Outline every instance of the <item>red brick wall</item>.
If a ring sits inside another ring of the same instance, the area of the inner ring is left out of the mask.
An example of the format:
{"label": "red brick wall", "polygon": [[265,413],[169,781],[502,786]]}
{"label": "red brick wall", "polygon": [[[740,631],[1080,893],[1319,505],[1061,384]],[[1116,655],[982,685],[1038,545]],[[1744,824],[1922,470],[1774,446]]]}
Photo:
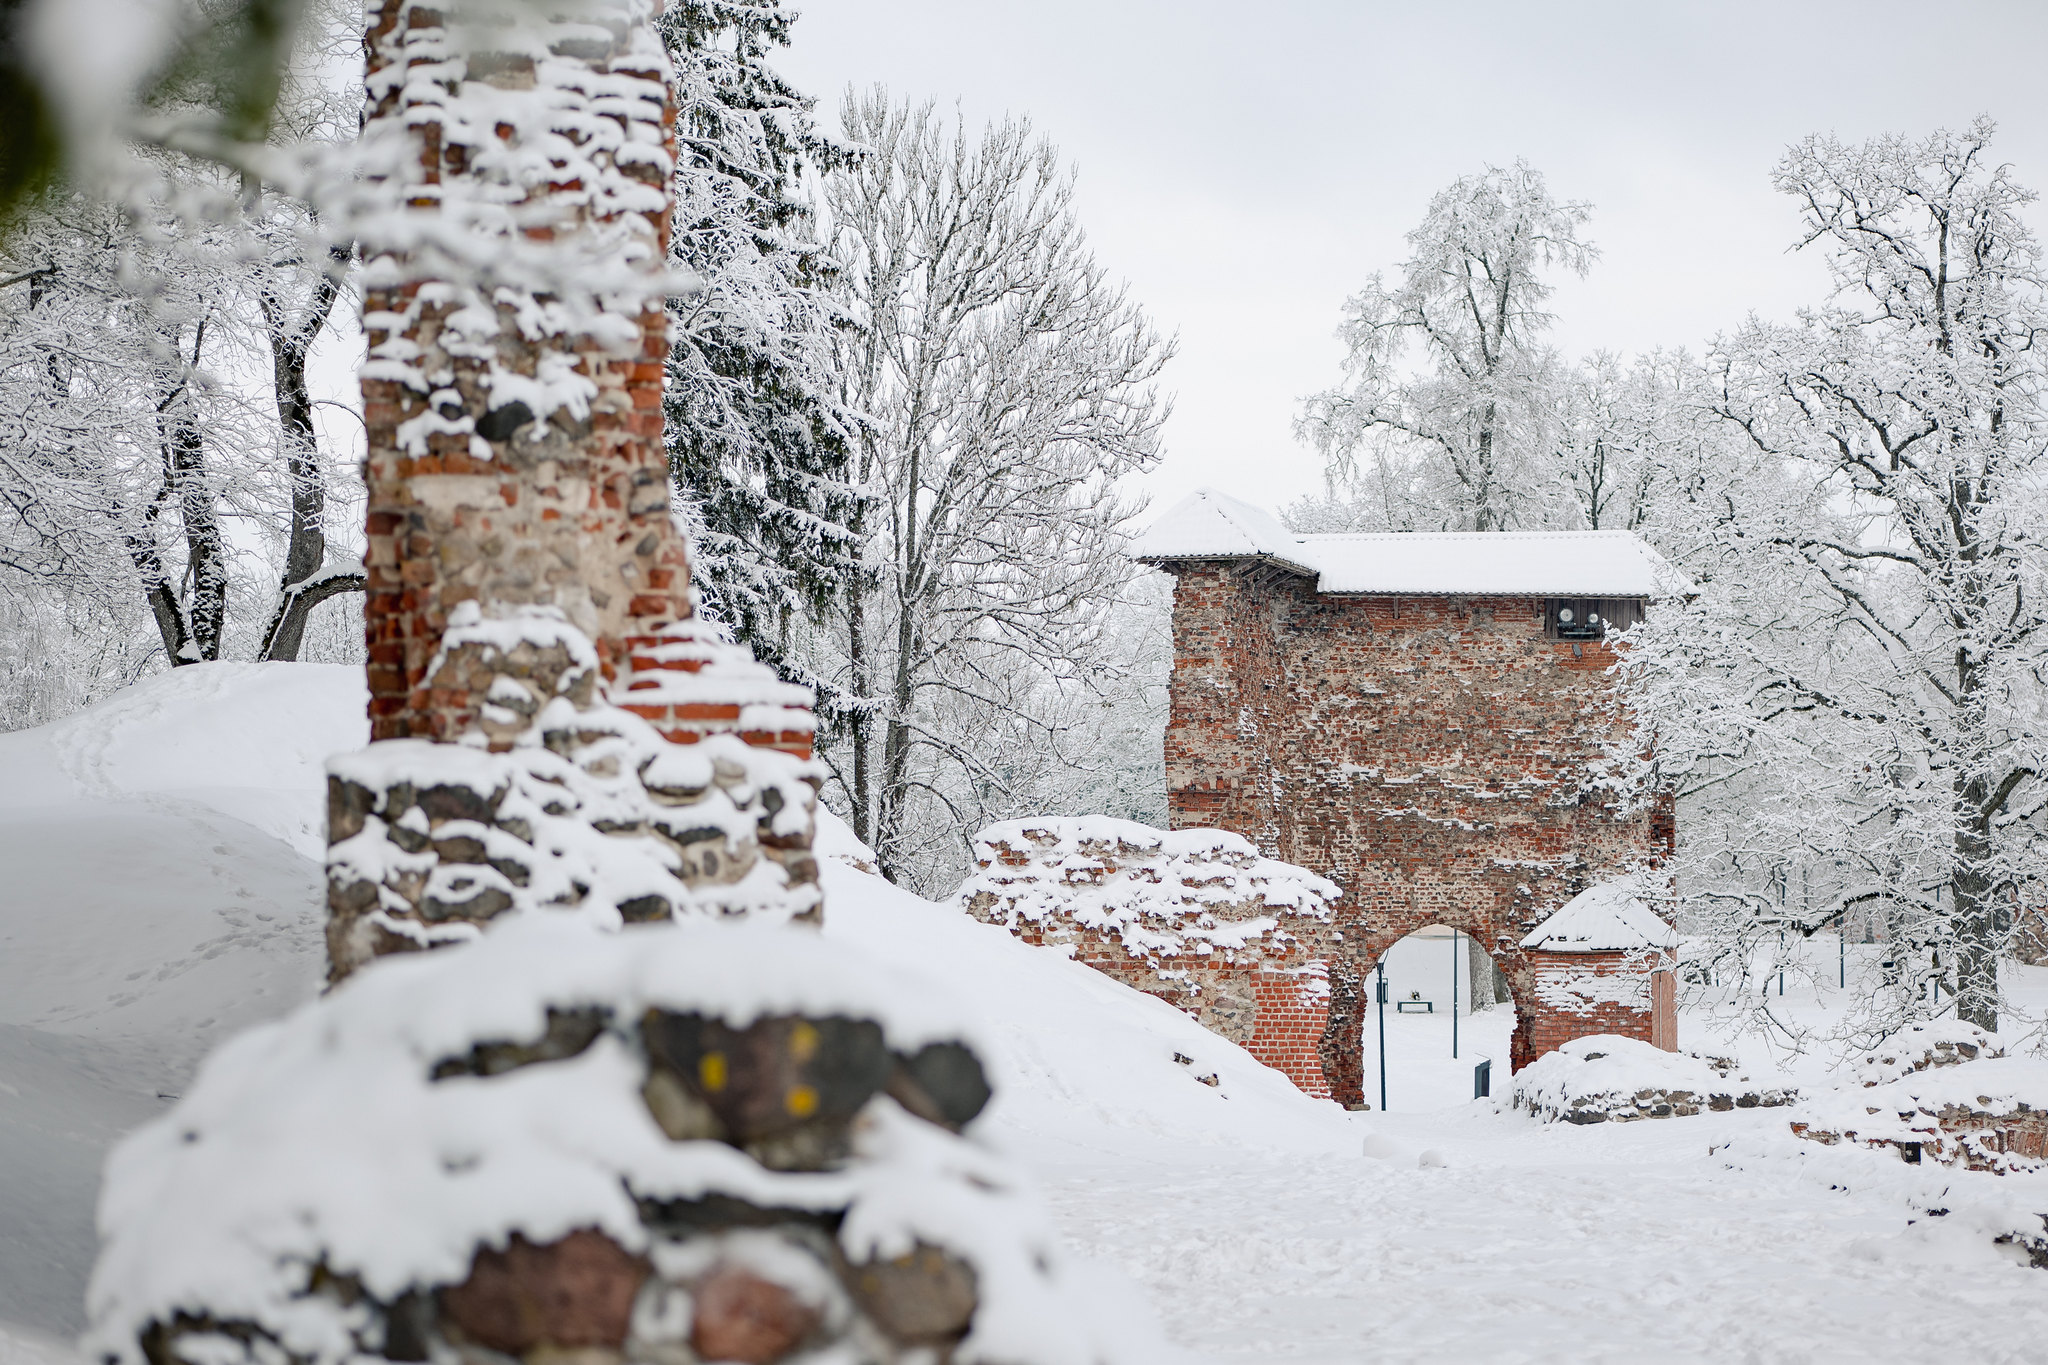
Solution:
{"label": "red brick wall", "polygon": [[[1176,959],[1170,962],[1171,978],[1161,973],[1160,964],[1134,952],[1116,935],[1064,919],[1051,923],[1025,921],[1008,926],[1019,939],[1035,946],[1057,946],[1081,963],[1165,1001],[1237,1042],[1259,1061],[1285,1073],[1303,1092],[1320,1099],[1331,1095],[1318,1053],[1328,1018],[1328,980],[1318,923],[1295,922],[1286,935],[1268,935],[1240,952],[1216,955],[1198,962]],[[1250,997],[1257,1004],[1249,1036],[1220,1023],[1206,1007],[1220,996]],[[986,907],[969,906],[970,912],[986,918]]]}
{"label": "red brick wall", "polygon": [[1638,956],[1621,952],[1581,953],[1528,953],[1536,989],[1525,1013],[1531,1051],[1523,1066],[1577,1038],[1598,1034],[1618,1034],[1670,1050],[1676,1050],[1673,977],[1669,970],[1650,972]]}
{"label": "red brick wall", "polygon": [[1348,1105],[1362,1103],[1363,976],[1394,941],[1437,923],[1471,934],[1502,968],[1521,1012],[1510,1058],[1514,1070],[1534,1059],[1534,979],[1518,941],[1538,922],[1586,886],[1671,850],[1671,809],[1619,819],[1583,781],[1603,739],[1620,723],[1606,703],[1608,647],[1545,640],[1541,597],[1331,598],[1318,595],[1309,581],[1243,563],[1175,564],[1175,655],[1165,756],[1173,827],[1214,826],[1244,834],[1266,854],[1329,876],[1344,890],[1321,1063],[1332,1095]]}
{"label": "red brick wall", "polygon": [[1329,1015],[1327,972],[1308,975],[1259,974],[1251,981],[1259,1007],[1256,1031],[1244,1048],[1260,1061],[1286,1074],[1305,1093],[1321,1099],[1332,1096],[1320,1059],[1320,1046]]}

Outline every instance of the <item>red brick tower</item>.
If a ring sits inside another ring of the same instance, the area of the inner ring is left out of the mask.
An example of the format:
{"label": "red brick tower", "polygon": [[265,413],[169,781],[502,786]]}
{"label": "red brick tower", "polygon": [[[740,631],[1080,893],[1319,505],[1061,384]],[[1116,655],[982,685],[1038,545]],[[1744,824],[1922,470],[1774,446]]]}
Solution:
{"label": "red brick tower", "polygon": [[1175,654],[1165,758],[1173,827],[1213,826],[1247,835],[1264,854],[1325,874],[1344,890],[1322,1063],[1335,1098],[1362,1104],[1361,979],[1395,941],[1438,923],[1474,936],[1504,972],[1520,1012],[1510,1060],[1515,1070],[1533,1060],[1537,986],[1523,936],[1583,889],[1668,855],[1675,835],[1670,808],[1620,818],[1589,776],[1603,745],[1624,726],[1603,672],[1617,660],[1607,635],[1637,622],[1651,600],[1684,589],[1683,579],[1632,533],[1295,535],[1259,510],[1207,490],[1186,499],[1138,542],[1135,557],[1175,574]]}

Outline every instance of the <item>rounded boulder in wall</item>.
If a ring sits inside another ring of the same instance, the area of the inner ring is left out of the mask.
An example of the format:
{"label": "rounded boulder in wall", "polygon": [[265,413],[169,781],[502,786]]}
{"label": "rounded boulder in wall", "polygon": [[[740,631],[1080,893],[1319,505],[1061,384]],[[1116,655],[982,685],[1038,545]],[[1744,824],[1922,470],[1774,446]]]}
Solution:
{"label": "rounded boulder in wall", "polygon": [[1223,990],[1210,995],[1200,1010],[1198,1017],[1203,1025],[1226,1039],[1241,1045],[1248,1043],[1255,1034],[1258,1009],[1256,999],[1250,992],[1241,990]]}

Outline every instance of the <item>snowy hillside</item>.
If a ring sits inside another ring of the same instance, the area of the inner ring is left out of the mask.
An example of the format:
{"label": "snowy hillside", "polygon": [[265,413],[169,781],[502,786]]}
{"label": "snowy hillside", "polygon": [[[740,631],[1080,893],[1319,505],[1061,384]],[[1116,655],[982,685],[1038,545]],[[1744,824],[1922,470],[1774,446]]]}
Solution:
{"label": "snowy hillside", "polygon": [[[83,1286],[92,1256],[91,1212],[101,1158],[113,1138],[164,1108],[206,1052],[242,1027],[282,1013],[317,992],[322,969],[320,855],[325,754],[363,744],[361,672],[345,667],[213,664],[163,674],[63,722],[0,740],[0,1131],[0,1320],[65,1335],[80,1329]],[[852,938],[908,966],[973,988],[1011,1053],[995,1065],[1003,1084],[995,1113],[1019,1150],[1092,1132],[1129,1151],[1175,1133],[1206,1141],[1270,1141],[1279,1115],[1283,1141],[1325,1145],[1343,1138],[1343,1118],[1163,1004],[828,858],[829,935]],[[832,821],[826,844],[856,848],[844,826]]]}
{"label": "snowy hillside", "polygon": [[214,664],[162,674],[62,722],[0,738],[0,1114],[0,1318],[66,1334],[82,1326],[81,1293],[93,1254],[92,1207],[103,1151],[112,1138],[162,1109],[209,1049],[244,1026],[281,1013],[316,992],[320,976],[321,761],[327,752],[363,743],[361,670],[337,666]]}
{"label": "snowy hillside", "polygon": [[[1351,1115],[1299,1095],[1285,1080],[1160,1002],[859,871],[852,835],[834,821],[824,831],[827,939],[852,942],[975,1002],[1001,1054],[991,1060],[999,1095],[979,1133],[1034,1172],[1074,1248],[1153,1301],[1175,1339],[1214,1360],[2028,1359],[2048,1335],[2048,1279],[1990,1242],[1981,1224],[1921,1217],[1933,1180],[1981,1202],[1993,1177],[1917,1170],[1789,1140],[1782,1110],[1584,1128],[1539,1124],[1485,1101],[1431,1112]],[[360,681],[354,671],[299,665],[205,665],[157,678],[61,724],[0,738],[0,1360],[0,1365],[63,1365],[93,1251],[91,1208],[106,1144],[178,1095],[197,1058],[236,1029],[308,999],[318,984],[320,759],[362,741]]]}

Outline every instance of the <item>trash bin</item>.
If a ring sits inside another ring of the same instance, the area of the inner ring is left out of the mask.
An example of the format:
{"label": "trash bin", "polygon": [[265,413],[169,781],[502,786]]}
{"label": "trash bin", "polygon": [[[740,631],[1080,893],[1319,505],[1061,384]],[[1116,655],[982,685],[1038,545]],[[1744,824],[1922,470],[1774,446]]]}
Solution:
{"label": "trash bin", "polygon": [[1477,1062],[1474,1067],[1474,1082],[1473,1099],[1490,1097],[1490,1059]]}

